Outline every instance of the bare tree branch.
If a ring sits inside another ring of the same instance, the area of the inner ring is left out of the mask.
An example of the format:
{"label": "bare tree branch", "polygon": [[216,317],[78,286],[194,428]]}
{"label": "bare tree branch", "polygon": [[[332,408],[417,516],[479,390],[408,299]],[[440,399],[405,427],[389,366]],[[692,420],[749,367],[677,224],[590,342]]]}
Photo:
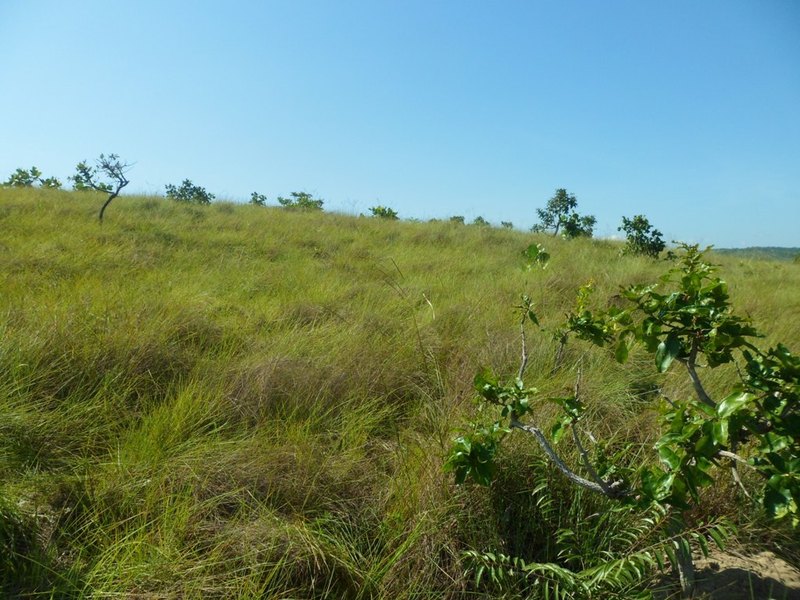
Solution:
{"label": "bare tree branch", "polygon": [[521,349],[521,362],[518,374],[518,379],[522,379],[527,366],[528,358],[525,329],[525,324],[527,315],[525,310],[523,307],[520,323]]}
{"label": "bare tree branch", "polygon": [[705,404],[713,408],[716,408],[716,404],[706,392],[698,375],[695,368],[697,352],[697,346],[693,344],[689,357],[686,359],[679,359],[685,366],[692,382],[695,392],[699,400]]}
{"label": "bare tree branch", "polygon": [[622,488],[622,481],[616,482],[602,486],[599,484],[585,479],[574,473],[558,455],[550,445],[547,439],[539,428],[525,424],[513,418],[510,423],[511,427],[522,430],[533,435],[536,440],[547,456],[560,471],[571,481],[577,485],[604,495],[611,498],[617,498],[626,495],[627,491]]}

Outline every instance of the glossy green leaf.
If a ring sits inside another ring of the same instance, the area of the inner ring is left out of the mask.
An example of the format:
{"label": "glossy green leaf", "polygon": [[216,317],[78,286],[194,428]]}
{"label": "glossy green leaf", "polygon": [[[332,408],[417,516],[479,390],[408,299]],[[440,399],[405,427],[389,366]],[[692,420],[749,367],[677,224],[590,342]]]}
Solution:
{"label": "glossy green leaf", "polygon": [[667,370],[675,358],[680,354],[681,348],[681,344],[679,338],[674,333],[670,333],[665,340],[660,343],[656,351],[655,360],[656,366],[659,372],[663,373]]}
{"label": "glossy green leaf", "polygon": [[658,453],[661,461],[671,469],[675,469],[679,467],[681,462],[681,458],[671,449],[667,446],[662,446],[658,448]]}
{"label": "glossy green leaf", "polygon": [[564,423],[561,421],[556,422],[551,429],[551,437],[553,444],[557,444],[563,435],[565,428]]}
{"label": "glossy green leaf", "polygon": [[727,418],[739,410],[749,402],[753,397],[753,395],[745,392],[735,392],[724,399],[720,402],[717,408],[717,415],[721,418]]}

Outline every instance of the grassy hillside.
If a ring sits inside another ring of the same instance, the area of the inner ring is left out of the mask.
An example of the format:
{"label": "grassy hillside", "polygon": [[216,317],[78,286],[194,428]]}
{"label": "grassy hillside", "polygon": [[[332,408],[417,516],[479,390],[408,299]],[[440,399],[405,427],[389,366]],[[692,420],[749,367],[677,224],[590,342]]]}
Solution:
{"label": "grassy hillside", "polygon": [[[0,583],[6,594],[154,598],[463,598],[495,594],[469,574],[463,551],[474,549],[575,565],[568,552],[599,555],[628,535],[645,545],[648,533],[634,517],[613,511],[608,501],[570,487],[527,440],[518,440],[501,458],[502,470],[492,488],[456,487],[441,465],[456,429],[475,415],[471,381],[481,365],[511,376],[519,363],[518,330],[512,308],[524,291],[534,298],[545,326],[554,326],[574,301],[575,288],[592,278],[599,299],[614,295],[621,284],[655,281],[665,264],[619,254],[619,245],[593,240],[568,241],[512,231],[444,223],[411,223],[219,203],[203,208],[157,198],[119,197],[100,226],[96,221],[99,197],[61,191],[0,189],[0,542],[17,553],[0,556]],[[597,438],[648,445],[654,437],[654,412],[646,391],[661,386],[671,398],[690,393],[690,382],[676,369],[659,378],[641,354],[621,368],[610,357],[578,345],[568,347],[566,368],[551,376],[555,345],[548,335],[530,333],[529,382],[550,393],[572,389],[577,363],[582,360],[585,398],[592,407],[589,425]],[[718,257],[735,304],[775,341],[782,340],[797,350],[800,328],[800,264]],[[696,516],[697,522],[724,514],[739,523],[739,542],[791,550],[787,532],[768,528],[727,482],[714,490],[713,512]],[[532,240],[545,244],[553,259],[545,272],[524,272],[520,253]],[[709,387],[722,389],[731,373],[715,372]],[[576,531],[575,540],[557,539],[558,528]]]}
{"label": "grassy hillside", "polygon": [[739,258],[774,259],[800,262],[800,248],[794,247],[750,247],[746,248],[718,248],[716,252],[733,255]]}

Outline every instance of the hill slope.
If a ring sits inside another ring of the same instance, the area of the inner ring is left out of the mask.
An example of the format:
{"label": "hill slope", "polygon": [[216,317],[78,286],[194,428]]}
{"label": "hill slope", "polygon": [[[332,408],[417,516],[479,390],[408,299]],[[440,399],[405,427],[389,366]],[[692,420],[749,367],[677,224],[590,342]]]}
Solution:
{"label": "hill slope", "polygon": [[[463,597],[492,589],[475,586],[463,550],[499,551],[537,561],[557,561],[559,527],[585,533],[580,552],[599,554],[602,545],[618,543],[600,533],[639,531],[637,521],[571,488],[530,446],[520,442],[503,457],[503,473],[490,489],[457,489],[441,467],[455,429],[474,416],[471,379],[482,364],[512,376],[519,362],[518,330],[512,309],[524,291],[535,300],[544,325],[551,328],[574,302],[575,288],[592,278],[600,299],[615,294],[620,285],[655,280],[665,265],[619,254],[617,245],[589,240],[566,241],[505,230],[440,223],[410,223],[218,203],[207,207],[182,205],[159,198],[121,197],[111,207],[102,226],[96,222],[97,197],[66,192],[0,189],[0,516],[0,543],[13,550],[0,559],[0,583],[7,594],[118,595],[133,597]],[[555,346],[550,334],[531,334],[530,381],[548,392],[572,389],[577,363],[582,363],[592,429],[598,437],[651,445],[653,416],[645,391],[661,385],[672,397],[689,391],[689,382],[674,372],[658,380],[635,356],[625,368],[580,346],[568,348],[567,368],[551,375]],[[770,329],[770,339],[791,341],[800,338],[800,270],[794,264],[756,261],[744,265],[720,255],[737,306]],[[775,539],[784,534],[764,529],[730,490],[720,490],[716,511],[738,519],[750,533]],[[553,259],[545,272],[524,272],[520,252],[533,241],[545,244]],[[608,513],[609,518],[592,529],[592,515]],[[725,385],[723,372],[710,385]]]}
{"label": "hill slope", "polygon": [[800,257],[800,248],[794,247],[749,247],[745,248],[722,248],[716,249],[716,252],[733,255],[738,257],[762,259],[768,259],[787,260],[791,261],[796,260]]}

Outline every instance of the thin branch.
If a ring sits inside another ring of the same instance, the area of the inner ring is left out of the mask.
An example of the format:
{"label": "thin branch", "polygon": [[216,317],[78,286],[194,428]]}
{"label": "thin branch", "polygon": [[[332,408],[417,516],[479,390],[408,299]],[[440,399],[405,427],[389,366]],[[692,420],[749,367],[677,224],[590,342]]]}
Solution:
{"label": "thin branch", "polygon": [[577,400],[580,398],[580,394],[582,379],[582,358],[580,363],[579,363],[577,376],[575,384],[573,390],[575,399]]}
{"label": "thin branch", "polygon": [[[602,488],[605,495],[610,496],[611,494],[609,486],[597,473],[593,466],[586,450],[581,442],[577,429],[577,423],[573,422],[571,428],[574,442],[579,452],[584,467],[589,474],[592,480]],[[578,374],[574,388],[574,396],[576,400],[580,398],[580,392],[582,380],[582,364],[578,370]]]}
{"label": "thin branch", "polygon": [[748,463],[745,459],[735,453],[736,447],[734,443],[733,448],[734,451],[728,451],[722,450],[717,453],[721,456],[731,460],[730,469],[731,474],[734,481],[742,491],[749,500],[751,496],[745,487],[740,477],[737,467],[737,463],[744,464],[751,468],[755,468]]}
{"label": "thin branch", "polygon": [[695,363],[697,352],[697,347],[693,344],[692,349],[688,358],[689,359],[679,359],[686,367],[694,388],[696,394],[699,400],[705,404],[713,408],[716,408],[716,404],[706,392],[698,375],[695,368]]}
{"label": "thin branch", "polygon": [[617,498],[626,495],[627,492],[622,488],[622,482],[614,482],[603,487],[597,483],[588,480],[581,477],[572,471],[553,449],[541,430],[536,427],[524,424],[516,419],[512,419],[510,423],[511,427],[522,430],[533,435],[536,440],[547,456],[560,471],[571,481],[577,485],[612,498]]}
{"label": "thin branch", "polygon": [[728,458],[736,462],[747,466],[753,469],[755,469],[747,460],[740,456],[732,452],[724,450],[718,451],[718,455],[722,457]]}
{"label": "thin branch", "polygon": [[525,331],[525,323],[527,315],[527,311],[523,307],[522,314],[520,321],[521,351],[521,362],[517,378],[521,380],[527,367],[528,360],[528,356]]}
{"label": "thin branch", "polygon": [[594,482],[600,486],[606,496],[612,496],[611,491],[608,484],[600,477],[594,468],[585,449],[580,440],[577,430],[577,426],[573,423],[571,427],[573,436],[573,439],[581,457],[584,467]]}

